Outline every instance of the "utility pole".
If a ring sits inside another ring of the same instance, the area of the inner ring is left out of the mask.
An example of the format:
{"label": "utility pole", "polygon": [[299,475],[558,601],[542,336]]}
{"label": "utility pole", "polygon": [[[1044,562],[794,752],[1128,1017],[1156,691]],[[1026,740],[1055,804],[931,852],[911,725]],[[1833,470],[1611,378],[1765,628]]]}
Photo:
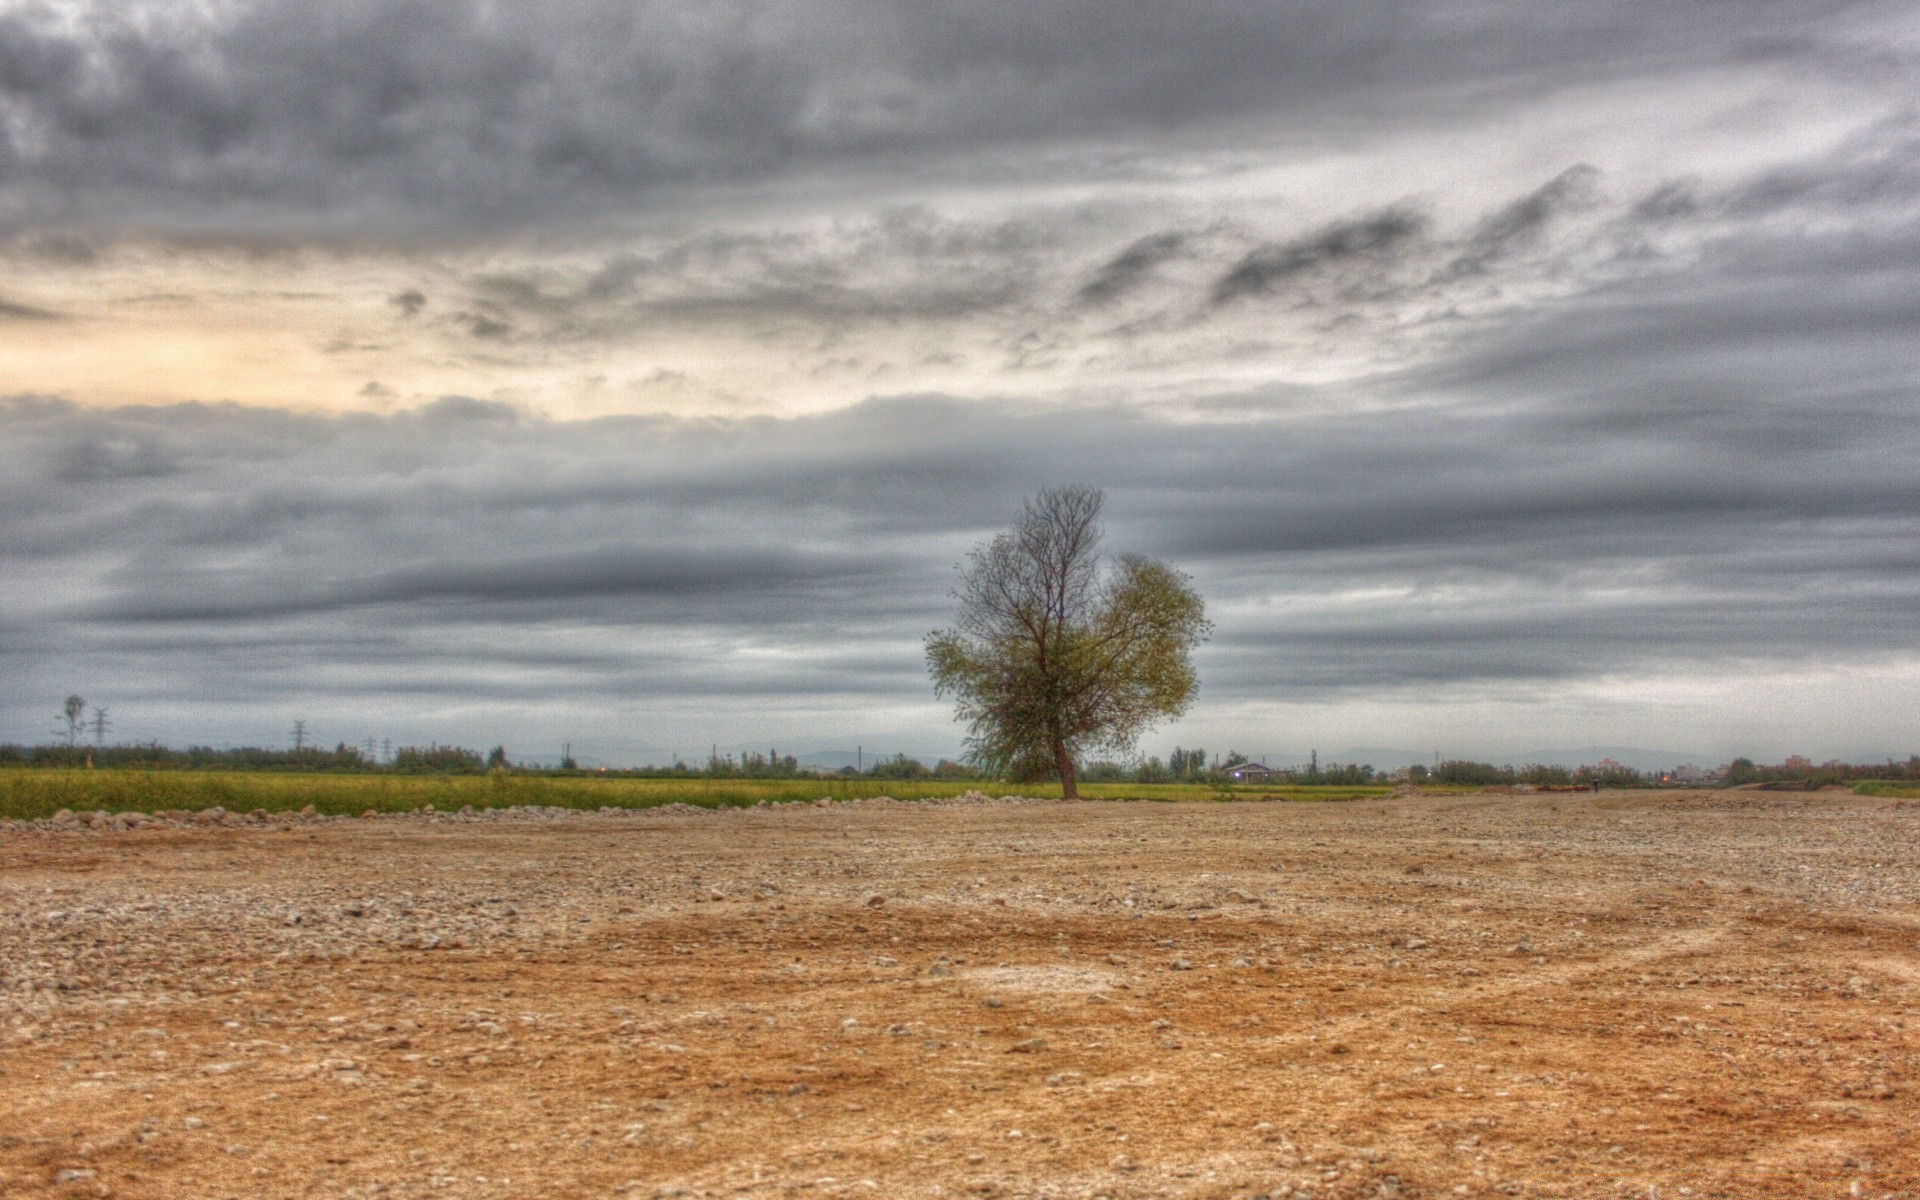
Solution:
{"label": "utility pole", "polygon": [[376,743],[372,735],[368,735],[364,742],[364,752],[368,762],[377,761],[375,752],[376,750]]}
{"label": "utility pole", "polygon": [[381,760],[384,762],[391,762],[392,757],[391,750],[391,738],[381,740]]}
{"label": "utility pole", "polygon": [[107,719],[107,707],[94,707],[94,718],[92,722],[94,729],[96,746],[103,746],[106,732],[111,728],[111,724]]}
{"label": "utility pole", "polygon": [[863,746],[857,745],[857,773],[863,773],[864,769],[863,758]]}
{"label": "utility pole", "polygon": [[291,734],[294,742],[294,750],[297,752],[304,748],[307,733],[305,720],[295,720]]}

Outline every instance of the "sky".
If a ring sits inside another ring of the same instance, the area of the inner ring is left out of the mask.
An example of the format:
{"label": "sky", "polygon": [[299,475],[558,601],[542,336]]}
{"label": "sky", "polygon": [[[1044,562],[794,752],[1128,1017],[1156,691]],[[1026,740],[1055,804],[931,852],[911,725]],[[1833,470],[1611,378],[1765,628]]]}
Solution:
{"label": "sky", "polygon": [[1395,0],[985,0],[960,6],[809,0],[704,6],[608,0],[0,0],[0,741],[49,741],[69,692],[108,708],[114,740],[284,745],[296,719],[321,741],[445,742],[612,763],[704,757],[709,745],[954,754],[964,733],[928,683],[922,640],[951,619],[957,564],[1046,485],[1103,488],[1107,549],[1158,556],[1191,575],[1215,624],[1192,709],[1142,742],[1274,755],[1405,744],[1473,758],[1565,745],[1655,745],[1710,757],[1905,757],[1920,739],[1920,10],[1899,2]]}

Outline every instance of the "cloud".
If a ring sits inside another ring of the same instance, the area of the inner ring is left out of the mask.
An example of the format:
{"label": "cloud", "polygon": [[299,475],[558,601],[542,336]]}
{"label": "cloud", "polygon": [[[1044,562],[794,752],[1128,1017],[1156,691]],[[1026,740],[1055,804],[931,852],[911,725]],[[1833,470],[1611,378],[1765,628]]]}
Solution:
{"label": "cloud", "polygon": [[0,321],[16,321],[35,322],[60,320],[60,314],[30,305],[7,301],[0,298]]}
{"label": "cloud", "polygon": [[1589,164],[1578,164],[1560,173],[1541,187],[1492,214],[1474,232],[1451,269],[1462,272],[1483,271],[1497,257],[1536,246],[1556,218],[1596,203],[1601,173]]}
{"label": "cloud", "polygon": [[1820,0],[1752,0],[1736,5],[1650,6],[1618,0],[1550,11],[1522,5],[1427,5],[1371,0],[1330,11],[1196,0],[1173,7],[1130,0],[1046,0],[929,8],[856,0],[768,1],[692,15],[671,4],[576,0],[540,6],[406,0],[268,0],[240,6],[82,0],[70,5],[15,5],[0,16],[0,214],[15,224],[92,222],[269,228],[291,224],[397,231],[632,211],[675,189],[823,172],[851,173],[1023,151],[1098,159],[1255,114],[1284,121],[1418,120],[1432,109],[1476,109],[1600,80],[1670,73],[1680,64],[1755,61],[1754,45],[1769,38],[1778,55],[1814,55],[1852,6]]}
{"label": "cloud", "polygon": [[[1920,446],[1911,431],[1920,222],[1899,20],[1860,6],[1804,0],[1696,5],[1412,5],[1386,0],[1332,9],[1059,0],[938,7],[813,0],[718,10],[586,0],[539,6],[375,0],[188,6],[134,1],[0,11],[0,320],[16,333],[0,387],[0,512],[0,738],[38,734],[37,695],[103,688],[181,728],[295,702],[369,713],[399,696],[440,722],[574,719],[828,723],[851,711],[944,737],[946,714],[926,691],[919,639],[947,617],[953,565],[1037,487],[1074,478],[1107,487],[1114,547],[1155,553],[1194,573],[1220,624],[1202,659],[1202,721],[1277,705],[1407,703],[1432,716],[1485,689],[1597,688],[1736,670],[1779,681],[1813,662],[1896,672],[1918,662]],[[1909,729],[1915,713],[1890,702],[1874,728]]]}
{"label": "cloud", "polygon": [[1211,300],[1218,305],[1245,296],[1262,294],[1309,273],[1361,264],[1371,268],[1389,264],[1426,231],[1427,223],[1423,215],[1399,206],[1356,220],[1336,223],[1297,240],[1259,247],[1248,254],[1215,284]]}
{"label": "cloud", "polygon": [[1140,283],[1155,267],[1181,253],[1187,247],[1188,235],[1178,232],[1164,232],[1146,236],[1136,240],[1115,257],[1103,264],[1089,281],[1079,290],[1078,297],[1082,303],[1096,305],[1111,301]]}
{"label": "cloud", "polygon": [[0,408],[0,451],[20,466],[0,487],[8,675],[54,687],[63,661],[110,661],[161,695],[190,694],[212,665],[253,687],[374,698],[417,687],[449,704],[526,704],[554,691],[626,701],[648,689],[688,706],[761,702],[776,714],[812,695],[915,696],[923,685],[918,638],[945,619],[953,563],[1010,519],[1022,494],[1070,478],[1107,487],[1113,548],[1151,552],[1193,572],[1220,626],[1201,663],[1205,703],[1223,706],[1709,671],[1913,660],[1920,612],[1920,443],[1911,430],[1913,275],[1886,267],[1920,259],[1920,232],[1730,242],[1681,282],[1656,276],[1537,310],[1422,363],[1358,382],[1198,396],[1175,412],[1119,403],[1048,405],[918,394],[796,418],[538,420],[502,403],[451,396],[388,416],[331,417],[208,405],[102,410],[25,397]]}

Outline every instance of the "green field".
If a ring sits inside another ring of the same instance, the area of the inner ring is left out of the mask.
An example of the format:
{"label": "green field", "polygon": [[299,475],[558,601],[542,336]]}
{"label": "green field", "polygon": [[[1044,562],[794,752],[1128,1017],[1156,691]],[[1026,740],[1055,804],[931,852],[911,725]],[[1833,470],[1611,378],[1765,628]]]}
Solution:
{"label": "green field", "polygon": [[[931,781],[638,778],[528,773],[439,776],[246,772],[21,769],[0,770],[0,817],[18,820],[45,817],[58,812],[195,810],[219,806],[234,812],[297,810],[309,804],[325,815],[410,811],[430,804],[441,810],[532,805],[588,809],[653,807],[676,802],[711,807],[889,796],[909,800],[950,797],[976,790],[992,795],[1059,796],[1059,785]],[[1386,794],[1386,786],[1296,786],[1226,790],[1199,784],[1082,784],[1083,797],[1163,801],[1277,798],[1292,800],[1341,800]]]}
{"label": "green field", "polygon": [[1911,799],[1920,798],[1920,785],[1910,781],[1867,781],[1853,784],[1852,789],[1857,795]]}

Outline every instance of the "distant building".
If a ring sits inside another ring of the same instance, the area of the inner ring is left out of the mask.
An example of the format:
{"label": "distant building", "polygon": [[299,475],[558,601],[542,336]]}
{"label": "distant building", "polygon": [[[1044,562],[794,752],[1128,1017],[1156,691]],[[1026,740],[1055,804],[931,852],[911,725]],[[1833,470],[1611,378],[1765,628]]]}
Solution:
{"label": "distant building", "polygon": [[1603,757],[1598,763],[1592,764],[1590,769],[1597,774],[1619,773],[1626,770],[1624,765],[1608,757]]}
{"label": "distant building", "polygon": [[1687,763],[1676,766],[1670,774],[1670,778],[1676,782],[1699,782],[1705,779],[1707,772],[1702,768],[1694,764]]}
{"label": "distant building", "polygon": [[1801,755],[1791,755],[1786,758],[1782,765],[1783,770],[1790,772],[1807,772],[1813,769],[1812,761]]}
{"label": "distant building", "polygon": [[1242,763],[1231,767],[1228,771],[1229,777],[1236,782],[1268,782],[1275,773],[1263,764],[1255,763]]}

